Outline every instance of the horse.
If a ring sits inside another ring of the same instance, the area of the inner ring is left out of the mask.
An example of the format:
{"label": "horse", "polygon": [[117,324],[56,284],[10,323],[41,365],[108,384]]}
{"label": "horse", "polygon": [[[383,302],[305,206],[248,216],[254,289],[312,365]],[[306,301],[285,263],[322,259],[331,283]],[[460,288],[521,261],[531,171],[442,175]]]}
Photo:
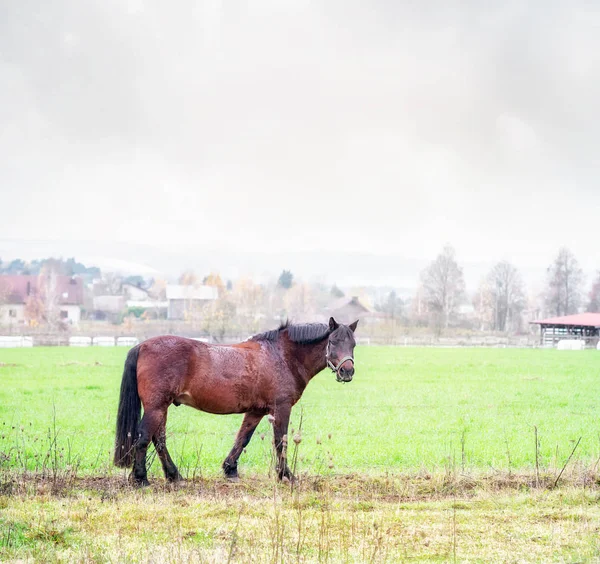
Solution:
{"label": "horse", "polygon": [[291,409],[298,402],[311,379],[328,366],[335,374],[338,382],[350,382],[354,374],[354,333],[359,320],[349,325],[338,324],[332,316],[328,323],[292,324],[285,322],[276,329],[256,335],[241,343],[230,345],[214,345],[176,336],[152,337],[129,350],[124,366],[117,414],[114,464],[118,467],[133,468],[129,478],[136,486],[148,486],[146,463],[147,448],[152,440],[168,481],[175,482],[183,479],[167,450],[166,441],[167,411],[171,404],[178,406],[182,404],[213,414],[245,414],[231,450],[221,466],[226,478],[238,480],[238,459],[265,414],[273,426],[277,478],[293,481],[294,477],[287,464],[285,448]]}

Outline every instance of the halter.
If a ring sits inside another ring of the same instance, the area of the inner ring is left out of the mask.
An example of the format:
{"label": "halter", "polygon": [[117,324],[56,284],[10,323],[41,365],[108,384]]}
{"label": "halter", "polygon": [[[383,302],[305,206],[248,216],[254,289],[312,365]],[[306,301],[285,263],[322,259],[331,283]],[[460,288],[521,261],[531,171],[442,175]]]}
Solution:
{"label": "halter", "polygon": [[329,357],[329,341],[326,347],[326,358],[327,366],[336,374],[336,378],[338,382],[346,382],[341,377],[339,372],[344,363],[349,360],[354,364],[354,358],[351,356],[346,356],[341,359],[338,363],[337,367],[332,363]]}

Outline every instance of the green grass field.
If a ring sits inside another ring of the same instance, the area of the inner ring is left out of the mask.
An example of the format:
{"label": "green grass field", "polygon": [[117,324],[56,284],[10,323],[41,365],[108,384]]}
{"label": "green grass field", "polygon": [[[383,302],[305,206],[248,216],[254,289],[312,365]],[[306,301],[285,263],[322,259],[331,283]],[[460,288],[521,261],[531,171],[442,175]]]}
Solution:
{"label": "green grass field", "polygon": [[[599,394],[600,356],[598,352],[498,349],[424,349],[371,347],[356,349],[357,373],[351,384],[339,385],[328,371],[314,378],[293,415],[292,425],[297,431],[302,413],[302,440],[296,453],[298,481],[294,489],[273,479],[270,429],[264,420],[240,461],[241,482],[233,484],[220,477],[220,465],[231,446],[242,417],[205,415],[184,406],[170,409],[168,429],[170,449],[187,481],[177,485],[166,484],[154,459],[151,470],[152,487],[136,491],[111,464],[116,407],[125,350],[56,348],[0,351],[0,561],[81,562],[438,562],[585,562],[600,558],[600,490],[597,471],[600,452]],[[538,428],[538,475],[534,427]]]}
{"label": "green grass field", "polygon": [[[328,371],[314,378],[293,413],[291,427],[298,429],[302,413],[302,442],[299,449],[298,468],[311,473],[384,473],[388,471],[439,470],[451,465],[472,470],[512,470],[531,469],[535,463],[534,425],[538,430],[540,467],[560,466],[581,436],[575,459],[589,463],[600,456],[600,354],[596,352],[504,349],[451,349],[366,347],[357,349],[357,372],[353,383],[340,385]],[[38,348],[0,350],[0,451],[11,451],[10,459],[32,470],[46,452],[50,440],[56,440],[64,457],[87,473],[106,473],[110,466],[117,401],[125,350],[117,348]],[[184,473],[219,474],[220,464],[231,447],[242,416],[218,416],[202,413],[185,406],[169,408],[169,448]],[[259,473],[267,470],[271,462],[272,433],[265,418],[240,461],[240,472]]]}

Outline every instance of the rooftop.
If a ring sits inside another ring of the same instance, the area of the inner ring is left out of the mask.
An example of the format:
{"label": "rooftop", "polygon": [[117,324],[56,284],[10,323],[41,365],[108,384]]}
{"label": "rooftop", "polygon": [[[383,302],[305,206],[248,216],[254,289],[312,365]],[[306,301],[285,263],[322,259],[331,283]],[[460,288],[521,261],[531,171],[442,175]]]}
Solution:
{"label": "rooftop", "polygon": [[564,316],[548,318],[547,319],[532,321],[529,323],[543,325],[566,326],[576,326],[600,328],[600,313],[589,313],[584,313]]}
{"label": "rooftop", "polygon": [[54,279],[46,278],[42,275],[37,276],[25,275],[4,275],[0,277],[0,298],[8,303],[17,304],[24,304],[27,300],[29,296],[36,295],[42,298],[46,292],[50,291],[56,298],[59,305],[79,305],[83,304],[83,283],[81,278],[61,275],[57,275]]}

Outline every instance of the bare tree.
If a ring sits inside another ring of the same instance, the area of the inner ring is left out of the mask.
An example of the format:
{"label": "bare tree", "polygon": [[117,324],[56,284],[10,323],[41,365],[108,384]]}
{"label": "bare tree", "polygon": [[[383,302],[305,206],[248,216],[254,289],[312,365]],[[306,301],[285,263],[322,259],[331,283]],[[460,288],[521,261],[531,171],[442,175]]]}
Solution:
{"label": "bare tree", "polygon": [[458,265],[455,258],[455,252],[452,246],[446,245],[438,256],[422,274],[422,281],[425,299],[429,310],[433,315],[433,319],[436,330],[439,333],[443,327],[447,328],[453,315],[458,307],[465,291],[465,287],[462,269]]}
{"label": "bare tree", "polygon": [[591,290],[589,294],[589,301],[586,309],[589,312],[600,312],[600,271],[599,271],[596,278],[593,282]]}
{"label": "bare tree", "polygon": [[491,310],[491,327],[498,331],[505,331],[509,329],[510,323],[518,319],[519,315],[525,307],[525,295],[523,282],[519,272],[514,265],[506,261],[501,261],[492,268],[487,277],[486,286],[488,294],[488,298],[487,302]]}
{"label": "bare tree", "polygon": [[557,316],[565,315],[576,313],[581,301],[581,288],[583,280],[583,274],[578,262],[572,252],[568,249],[563,247],[559,251],[558,255],[552,264],[547,268],[548,280],[548,287],[545,300],[547,309]]}
{"label": "bare tree", "polygon": [[51,266],[43,268],[38,277],[38,286],[39,298],[43,307],[43,316],[46,322],[51,329],[56,329],[60,321],[59,313],[60,293],[58,282],[58,275],[56,269]]}
{"label": "bare tree", "polygon": [[0,278],[0,324],[2,324],[4,316],[7,315],[7,320],[10,321],[8,310],[8,308],[4,308],[5,305],[8,304],[8,300],[10,293],[10,288],[7,282]]}
{"label": "bare tree", "polygon": [[480,331],[491,329],[493,325],[493,307],[491,294],[489,286],[489,280],[487,276],[480,281],[479,286],[472,299],[472,303],[475,310]]}

